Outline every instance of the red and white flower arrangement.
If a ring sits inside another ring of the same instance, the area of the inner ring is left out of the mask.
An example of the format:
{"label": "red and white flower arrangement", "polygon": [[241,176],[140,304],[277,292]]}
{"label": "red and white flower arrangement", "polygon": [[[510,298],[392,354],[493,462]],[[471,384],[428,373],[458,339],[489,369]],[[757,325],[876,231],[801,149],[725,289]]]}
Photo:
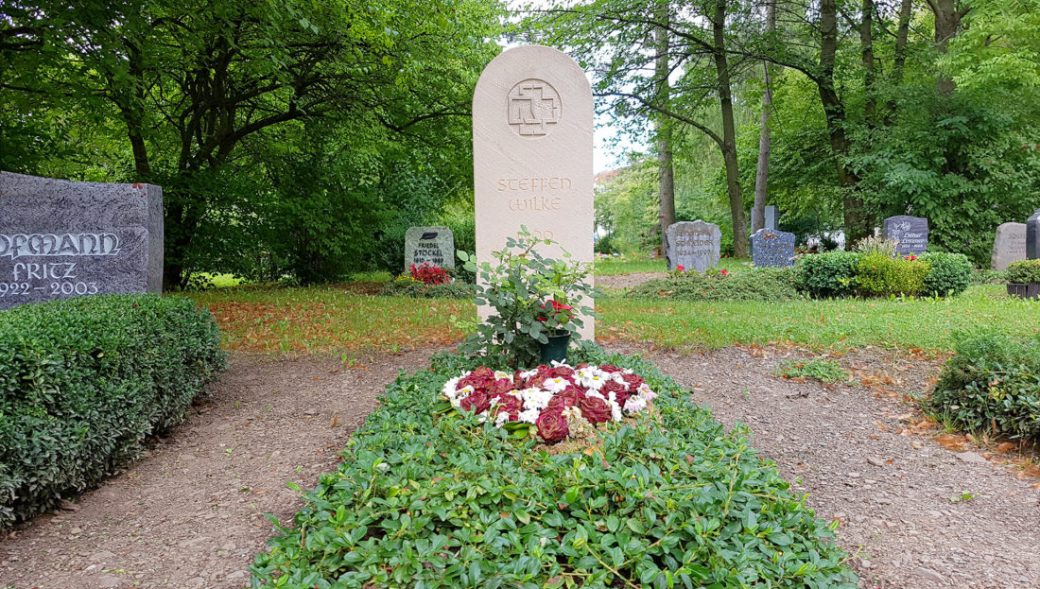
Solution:
{"label": "red and white flower arrangement", "polygon": [[579,365],[575,367],[555,362],[550,366],[541,365],[534,369],[512,373],[481,367],[446,382],[442,390],[444,396],[457,408],[463,411],[472,411],[501,427],[510,422],[534,424],[540,438],[547,443],[560,442],[570,435],[571,426],[578,418],[593,425],[622,420],[623,416],[644,412],[656,395],[640,376],[630,370],[611,365]]}

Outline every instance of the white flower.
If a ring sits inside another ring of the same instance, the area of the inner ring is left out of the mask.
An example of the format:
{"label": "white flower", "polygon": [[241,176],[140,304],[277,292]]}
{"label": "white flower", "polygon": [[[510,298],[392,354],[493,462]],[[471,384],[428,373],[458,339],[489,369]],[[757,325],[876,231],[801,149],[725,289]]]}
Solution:
{"label": "white flower", "polygon": [[657,395],[646,383],[642,383],[639,387],[637,392],[639,396],[647,400],[647,401],[651,401],[657,397]]}
{"label": "white flower", "polygon": [[496,417],[495,422],[496,427],[500,427],[509,420],[509,413],[505,411],[500,411]]}
{"label": "white flower", "polygon": [[[585,393],[587,397],[598,398],[608,402],[608,398],[603,396],[603,394],[595,390],[589,390]],[[610,396],[613,397],[615,393],[609,393]]]}
{"label": "white flower", "polygon": [[525,380],[537,375],[538,371],[535,369],[524,371],[519,373],[519,377]]}
{"label": "white flower", "polygon": [[624,406],[624,412],[627,414],[639,413],[645,409],[647,405],[647,401],[645,398],[638,396],[633,396],[627,400]]}
{"label": "white flower", "polygon": [[634,374],[634,371],[631,369],[623,369],[621,373],[621,374],[625,375],[629,375]]}
{"label": "white flower", "polygon": [[536,422],[541,410],[532,408],[520,412],[518,416],[518,421],[528,423],[534,424]]}
{"label": "white flower", "polygon": [[457,390],[454,397],[449,397],[453,406],[458,407],[460,406],[462,400],[475,390],[472,386],[468,385],[461,389]]}
{"label": "white flower", "polygon": [[457,377],[448,380],[442,388],[442,392],[444,396],[450,399],[454,399],[456,395],[456,388],[458,383],[461,379],[461,377]]}
{"label": "white flower", "polygon": [[612,421],[621,421],[622,417],[622,410],[619,404],[613,399],[614,395],[613,393],[610,393],[611,398],[608,402],[610,406],[612,414]]}
{"label": "white flower", "polygon": [[494,371],[494,377],[495,381],[504,379],[512,382],[514,376],[510,373],[502,371]]}
{"label": "white flower", "polygon": [[550,391],[537,388],[529,388],[518,392],[520,396],[523,400],[523,404],[526,409],[531,409],[540,410],[547,406],[554,393]]}
{"label": "white flower", "polygon": [[551,365],[553,368],[560,367],[566,367],[570,368],[570,367],[566,362],[562,362],[553,360],[552,362],[551,360]]}
{"label": "white flower", "polygon": [[545,380],[542,386],[548,391],[552,393],[557,393],[562,391],[572,384],[562,377],[557,377]]}

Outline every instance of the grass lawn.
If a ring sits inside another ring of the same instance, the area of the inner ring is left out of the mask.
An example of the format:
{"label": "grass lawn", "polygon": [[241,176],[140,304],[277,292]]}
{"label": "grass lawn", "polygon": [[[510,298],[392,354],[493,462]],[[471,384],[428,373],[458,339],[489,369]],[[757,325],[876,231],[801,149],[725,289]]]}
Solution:
{"label": "grass lawn", "polygon": [[[961,296],[944,300],[846,300],[770,302],[689,302],[608,297],[599,300],[597,332],[601,342],[654,342],[657,346],[718,348],[736,344],[797,344],[819,349],[839,350],[869,345],[935,352],[951,351],[954,331],[993,326],[1013,335],[1031,335],[1040,330],[1040,303],[1008,298],[1000,285],[974,286]],[[449,345],[460,341],[469,331],[465,323],[475,321],[474,305],[465,300],[370,296],[349,293],[341,286],[301,288],[231,288],[187,295],[211,309],[221,326],[228,349],[267,352],[318,352],[348,354],[362,350],[393,351],[406,347]]]}
{"label": "grass lawn", "polygon": [[[618,257],[599,259],[595,260],[595,276],[610,276],[639,273],[667,272],[667,264],[664,258],[655,259],[643,258]],[[718,268],[725,268],[731,272],[750,267],[750,260],[734,258],[721,258]]]}

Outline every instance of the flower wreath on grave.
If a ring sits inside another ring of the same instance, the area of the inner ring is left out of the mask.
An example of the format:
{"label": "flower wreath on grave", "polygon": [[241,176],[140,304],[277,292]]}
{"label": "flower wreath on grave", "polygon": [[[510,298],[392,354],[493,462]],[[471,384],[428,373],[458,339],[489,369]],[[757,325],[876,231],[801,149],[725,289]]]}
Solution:
{"label": "flower wreath on grave", "polygon": [[643,378],[630,370],[611,365],[582,364],[575,367],[555,362],[550,366],[542,365],[530,370],[512,372],[496,371],[486,367],[480,367],[447,381],[442,388],[443,395],[460,411],[472,411],[485,420],[492,420],[497,427],[506,427],[519,437],[535,434],[544,442],[552,444],[571,438],[587,437],[598,426],[646,411],[656,395]]}

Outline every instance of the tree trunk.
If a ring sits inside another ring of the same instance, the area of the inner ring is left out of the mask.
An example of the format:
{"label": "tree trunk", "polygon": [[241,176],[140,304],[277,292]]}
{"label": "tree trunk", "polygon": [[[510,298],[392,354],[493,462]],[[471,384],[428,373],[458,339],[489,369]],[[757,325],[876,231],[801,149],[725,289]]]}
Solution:
{"label": "tree trunk", "polygon": [[820,64],[820,74],[816,81],[825,115],[829,138],[840,185],[843,189],[843,218],[847,247],[872,234],[869,219],[861,198],[856,194],[855,187],[858,180],[848,168],[845,161],[849,150],[849,143],[845,130],[846,115],[844,106],[834,86],[834,68],[838,44],[837,11],[836,0],[822,0],[820,11],[821,41]]}
{"label": "tree trunk", "polygon": [[[927,0],[934,15],[935,25],[935,44],[940,53],[947,53],[949,41],[958,33],[962,17],[969,11],[970,7],[958,7],[958,0]],[[937,83],[940,94],[948,96],[955,91],[955,83],[948,75],[942,74]]]}
{"label": "tree trunk", "polygon": [[860,28],[861,52],[862,63],[864,68],[864,81],[865,95],[864,116],[867,128],[874,128],[876,120],[876,74],[874,58],[872,33],[874,5],[873,0],[862,0],[862,20]]}
{"label": "tree trunk", "polygon": [[[659,220],[661,232],[661,254],[667,255],[667,229],[675,220],[674,174],[672,148],[672,126],[667,116],[659,115],[656,119],[656,140],[658,153],[659,175]],[[655,100],[662,108],[667,109],[670,101],[669,64],[669,40],[667,26],[670,18],[668,3],[659,4],[657,17],[661,25],[655,28],[655,42],[657,54],[655,61],[656,95]]]}
{"label": "tree trunk", "polygon": [[[769,122],[771,113],[772,93],[770,67],[769,62],[764,62],[764,90],[761,113],[759,147],[756,174],[754,201],[752,216],[752,233],[764,228],[765,224],[765,209],[768,191],[768,172],[771,147],[771,133]],[[769,0],[767,8],[767,35],[775,31],[776,16],[775,7],[776,0]]]}
{"label": "tree trunk", "polygon": [[743,200],[739,180],[739,172],[736,148],[736,133],[731,90],[730,73],[726,50],[725,35],[727,0],[716,0],[714,18],[712,22],[714,47],[714,60],[716,68],[723,129],[723,143],[722,148],[726,171],[727,192],[729,197],[733,227],[734,253],[735,257],[744,258],[748,256],[747,228],[745,220]]}

